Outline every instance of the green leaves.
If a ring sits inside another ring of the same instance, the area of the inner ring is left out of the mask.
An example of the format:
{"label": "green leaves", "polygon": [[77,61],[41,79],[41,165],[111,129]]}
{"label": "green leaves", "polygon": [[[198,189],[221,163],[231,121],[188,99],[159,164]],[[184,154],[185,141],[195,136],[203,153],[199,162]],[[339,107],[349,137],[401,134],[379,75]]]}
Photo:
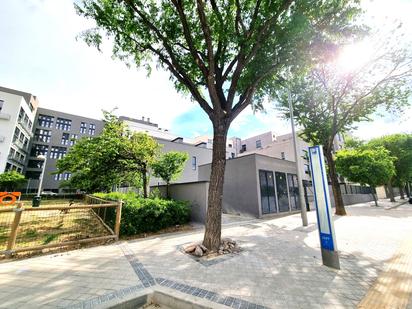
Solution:
{"label": "green leaves", "polygon": [[187,153],[171,151],[162,155],[157,161],[152,164],[153,175],[162,179],[168,184],[170,181],[178,179],[182,172],[183,171],[185,162],[187,161],[189,157]]}
{"label": "green leaves", "polygon": [[0,190],[9,191],[20,189],[20,188],[26,181],[26,180],[25,176],[15,171],[9,171],[11,172],[7,172],[0,174]]}
{"label": "green leaves", "polygon": [[67,172],[72,172],[71,180],[63,185],[85,190],[89,192],[104,191],[110,191],[112,187],[122,184],[129,184],[133,186],[138,186],[142,183],[141,178],[146,177],[147,169],[150,164],[154,161],[158,154],[160,146],[155,140],[144,133],[133,133],[127,130],[124,124],[115,116],[108,112],[104,112],[105,125],[102,134],[93,138],[82,138],[73,146],[65,157],[57,161],[58,173]]}
{"label": "green leaves", "polygon": [[337,172],[349,180],[364,185],[366,184],[374,187],[388,183],[390,179],[395,173],[394,159],[387,150],[381,147],[373,149],[360,149],[342,150],[337,153],[335,161]]}

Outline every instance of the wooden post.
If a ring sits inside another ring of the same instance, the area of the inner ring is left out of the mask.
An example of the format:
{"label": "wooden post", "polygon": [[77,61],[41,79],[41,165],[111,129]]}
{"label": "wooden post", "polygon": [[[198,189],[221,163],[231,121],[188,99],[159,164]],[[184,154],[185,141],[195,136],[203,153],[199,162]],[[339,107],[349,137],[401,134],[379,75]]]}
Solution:
{"label": "wooden post", "polygon": [[22,207],[23,203],[22,202],[18,202],[16,208],[14,208],[14,212],[15,214],[14,219],[11,226],[11,230],[8,241],[7,247],[7,251],[12,251],[15,245],[17,234],[17,232],[19,225],[21,219],[22,213],[24,210]]}
{"label": "wooden post", "polygon": [[117,237],[118,240],[119,238],[120,230],[121,214],[122,206],[123,202],[124,201],[120,200],[116,209],[116,217],[115,226],[115,230],[114,230]]}

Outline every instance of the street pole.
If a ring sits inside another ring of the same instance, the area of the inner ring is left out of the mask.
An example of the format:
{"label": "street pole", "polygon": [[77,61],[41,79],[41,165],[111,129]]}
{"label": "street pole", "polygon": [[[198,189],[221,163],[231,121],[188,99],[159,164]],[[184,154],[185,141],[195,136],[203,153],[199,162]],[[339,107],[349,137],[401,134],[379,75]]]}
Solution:
{"label": "street pole", "polygon": [[43,155],[39,156],[36,158],[42,159],[44,160],[42,168],[42,172],[41,172],[39,185],[38,190],[37,197],[40,197],[41,195],[41,193],[43,181],[45,170],[47,158],[47,156],[41,156]]}
{"label": "street pole", "polygon": [[30,180],[31,180],[29,177],[27,184],[26,190],[26,194],[28,194],[29,187],[30,185]]}
{"label": "street pole", "polygon": [[306,205],[304,197],[303,179],[302,175],[301,164],[301,157],[295,130],[294,120],[293,113],[293,106],[292,102],[290,89],[288,89],[288,100],[290,112],[291,125],[292,129],[292,134],[295,154],[295,158],[297,174],[297,178],[299,191],[299,202],[301,210],[302,225],[307,227],[308,223]]}

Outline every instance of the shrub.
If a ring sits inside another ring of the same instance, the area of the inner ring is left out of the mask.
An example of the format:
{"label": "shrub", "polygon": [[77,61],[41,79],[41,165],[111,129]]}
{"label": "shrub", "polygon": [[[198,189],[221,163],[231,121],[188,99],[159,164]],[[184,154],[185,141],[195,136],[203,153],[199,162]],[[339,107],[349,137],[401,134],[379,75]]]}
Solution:
{"label": "shrub", "polygon": [[[131,192],[125,194],[123,193],[114,192],[110,193],[96,193],[95,196],[108,200],[121,200],[124,202],[122,210],[122,216],[120,230],[121,236],[128,236],[148,232],[154,232],[168,227],[187,223],[190,218],[190,210],[189,203],[184,201],[168,200],[162,199],[157,197],[144,199]],[[110,223],[114,223],[115,215],[113,211],[108,219]]]}

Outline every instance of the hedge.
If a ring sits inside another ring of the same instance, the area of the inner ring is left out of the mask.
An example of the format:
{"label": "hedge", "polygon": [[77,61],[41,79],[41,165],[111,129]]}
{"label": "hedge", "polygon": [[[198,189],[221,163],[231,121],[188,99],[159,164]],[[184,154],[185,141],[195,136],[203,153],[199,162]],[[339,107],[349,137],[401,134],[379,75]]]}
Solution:
{"label": "hedge", "polygon": [[[187,223],[190,219],[190,207],[188,202],[183,201],[169,200],[158,198],[142,198],[133,193],[122,193],[115,192],[111,193],[96,193],[95,196],[108,200],[121,200],[124,202],[122,210],[122,216],[120,228],[120,236],[126,236],[135,235],[140,233],[151,232],[155,232],[168,227]],[[108,222],[114,221],[114,212],[109,215]]]}

